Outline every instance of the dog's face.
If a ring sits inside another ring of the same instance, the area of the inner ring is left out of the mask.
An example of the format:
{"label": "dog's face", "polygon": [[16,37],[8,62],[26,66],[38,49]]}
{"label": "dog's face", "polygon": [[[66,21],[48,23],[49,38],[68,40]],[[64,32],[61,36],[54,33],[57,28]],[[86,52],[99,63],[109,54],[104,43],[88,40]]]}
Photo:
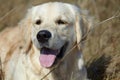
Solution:
{"label": "dog's face", "polygon": [[75,34],[75,30],[73,26],[74,24],[75,18],[68,8],[69,7],[67,7],[62,4],[63,5],[59,4],[52,4],[48,3],[50,4],[46,4],[39,6],[37,6],[33,8],[33,23],[34,21],[32,28],[32,40],[34,44],[35,44],[37,48],[41,48],[40,49],[44,47],[49,48],[51,48],[53,50],[58,50],[58,52],[60,48],[64,46],[63,45],[67,42],[71,42],[75,41],[75,37],[77,36],[70,36]]}
{"label": "dog's face", "polygon": [[31,17],[31,31],[30,29],[31,38],[32,42],[35,46],[40,52],[39,60],[40,64],[44,67],[50,67],[57,63],[58,59],[62,59],[66,52],[72,48],[74,44],[78,42],[79,43],[83,34],[82,33],[82,27],[78,24],[84,25],[80,22],[79,17],[80,19],[80,12],[78,8],[72,5],[63,3],[59,3],[55,2],[57,3],[49,3],[33,7],[33,8],[29,10],[29,14],[28,17]]}

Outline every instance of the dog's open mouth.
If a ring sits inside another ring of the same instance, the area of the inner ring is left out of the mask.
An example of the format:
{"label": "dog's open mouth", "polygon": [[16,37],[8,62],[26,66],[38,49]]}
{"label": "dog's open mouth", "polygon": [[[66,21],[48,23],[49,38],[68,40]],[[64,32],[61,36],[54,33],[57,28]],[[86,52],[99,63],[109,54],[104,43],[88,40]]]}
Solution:
{"label": "dog's open mouth", "polygon": [[48,48],[45,47],[41,48],[40,54],[41,52],[40,57],[41,58],[39,58],[41,66],[44,67],[48,68],[53,66],[56,61],[56,59],[59,59],[57,58],[61,59],[63,57],[66,50],[68,44],[66,43],[62,48],[55,50]]}

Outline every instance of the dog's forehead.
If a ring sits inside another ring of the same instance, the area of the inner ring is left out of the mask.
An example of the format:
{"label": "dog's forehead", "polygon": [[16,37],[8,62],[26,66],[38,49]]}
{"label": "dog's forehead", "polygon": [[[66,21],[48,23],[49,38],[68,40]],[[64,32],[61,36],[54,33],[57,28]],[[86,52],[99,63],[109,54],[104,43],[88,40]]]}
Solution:
{"label": "dog's forehead", "polygon": [[[47,16],[45,17],[49,16],[53,16],[51,17],[63,15],[71,16],[71,18],[75,16],[74,15],[75,11],[72,11],[72,5],[63,3],[55,2],[57,3],[53,2],[55,3],[47,3],[33,7],[32,10],[32,15],[35,16],[33,15],[37,16],[35,15],[42,16]],[[73,10],[74,10],[74,9],[73,8]],[[74,13],[73,14],[73,12],[74,12]]]}

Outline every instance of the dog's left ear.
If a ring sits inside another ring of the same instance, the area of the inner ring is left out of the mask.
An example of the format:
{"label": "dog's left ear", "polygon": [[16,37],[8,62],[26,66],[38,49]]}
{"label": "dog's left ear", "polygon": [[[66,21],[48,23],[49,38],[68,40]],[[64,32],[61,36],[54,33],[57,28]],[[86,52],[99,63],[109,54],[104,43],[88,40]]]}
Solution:
{"label": "dog's left ear", "polygon": [[27,53],[28,53],[29,50],[31,46],[31,41],[32,43],[31,38],[31,28],[32,24],[31,15],[31,10],[30,8],[27,12],[27,14],[26,14],[24,19],[22,19],[18,25],[19,25],[21,32],[21,33],[23,37],[23,41],[24,45],[23,44],[24,48],[24,52]]}
{"label": "dog's left ear", "polygon": [[86,39],[87,36],[93,25],[92,17],[88,16],[89,15],[84,12],[82,12],[81,9],[79,13],[76,13],[76,21],[75,25],[76,33],[77,40],[77,44],[79,51],[81,48],[81,42]]}

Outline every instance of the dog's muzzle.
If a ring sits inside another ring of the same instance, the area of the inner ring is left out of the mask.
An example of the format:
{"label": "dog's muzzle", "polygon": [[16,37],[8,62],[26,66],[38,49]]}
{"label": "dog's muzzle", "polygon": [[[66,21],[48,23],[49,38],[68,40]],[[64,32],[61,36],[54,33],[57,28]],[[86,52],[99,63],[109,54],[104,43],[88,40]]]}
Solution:
{"label": "dog's muzzle", "polygon": [[40,49],[40,54],[39,61],[42,67],[48,68],[53,66],[53,65],[57,63],[58,60],[63,58],[64,54],[66,51],[68,44],[68,42],[66,42],[62,45],[63,46],[57,49],[53,49],[52,47],[49,47],[49,45],[47,46],[44,44],[49,43],[49,39],[52,37],[51,33],[47,30],[42,30],[40,31],[39,31],[36,37],[37,37],[38,42],[42,45]]}

